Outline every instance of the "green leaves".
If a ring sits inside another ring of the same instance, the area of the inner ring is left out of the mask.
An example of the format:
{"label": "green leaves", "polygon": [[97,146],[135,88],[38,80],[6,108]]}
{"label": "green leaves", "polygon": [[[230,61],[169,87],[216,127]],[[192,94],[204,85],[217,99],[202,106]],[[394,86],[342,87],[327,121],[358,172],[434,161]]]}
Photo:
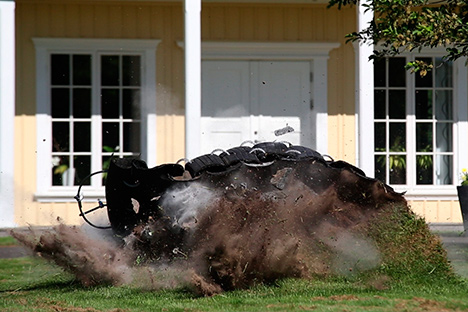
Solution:
{"label": "green leaves", "polygon": [[429,64],[421,60],[417,60],[409,62],[405,65],[405,69],[410,70],[412,71],[410,72],[419,72],[421,76],[425,76],[427,73],[429,71],[433,69],[433,64]]}
{"label": "green leaves", "polygon": [[[374,10],[374,18],[368,27],[358,32],[349,33],[346,37],[348,41],[359,41],[380,46],[370,58],[373,59],[388,56],[394,56],[401,53],[426,48],[445,47],[447,53],[444,58],[449,61],[454,61],[461,57],[468,56],[468,0],[433,1],[429,0],[372,0],[368,1],[348,0],[330,0],[329,7],[336,6],[340,8],[347,5],[362,5],[367,9]],[[418,72],[423,76],[432,69],[432,65],[412,62],[405,67],[413,72]]]}

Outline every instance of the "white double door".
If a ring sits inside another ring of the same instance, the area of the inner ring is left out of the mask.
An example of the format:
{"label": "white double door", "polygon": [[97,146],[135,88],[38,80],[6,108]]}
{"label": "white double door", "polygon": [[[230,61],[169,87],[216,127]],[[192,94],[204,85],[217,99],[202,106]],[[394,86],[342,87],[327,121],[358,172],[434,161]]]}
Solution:
{"label": "white double door", "polygon": [[[285,141],[295,144],[299,144],[311,147],[312,138],[311,123],[311,63],[307,61],[202,61],[202,89],[201,150],[204,154],[218,148],[225,149],[239,145],[243,142],[249,140],[256,142],[269,141]],[[287,128],[294,131],[279,136],[274,131]]]}

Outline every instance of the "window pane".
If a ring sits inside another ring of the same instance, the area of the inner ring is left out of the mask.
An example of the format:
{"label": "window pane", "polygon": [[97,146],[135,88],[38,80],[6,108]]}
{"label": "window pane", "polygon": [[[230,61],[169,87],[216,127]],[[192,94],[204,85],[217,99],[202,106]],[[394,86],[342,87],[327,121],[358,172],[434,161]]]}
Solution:
{"label": "window pane", "polygon": [[91,85],[91,55],[73,55],[73,85],[85,85],[87,86]]}
{"label": "window pane", "polygon": [[416,118],[419,119],[432,119],[433,114],[432,107],[432,91],[430,90],[417,90],[416,93]]}
{"label": "window pane", "polygon": [[123,127],[124,135],[123,147],[123,151],[128,152],[139,153],[140,151],[140,123],[124,123]]}
{"label": "window pane", "polygon": [[375,90],[374,93],[374,118],[377,119],[385,119],[386,117],[386,91],[384,90]]}
{"label": "window pane", "polygon": [[70,118],[69,95],[69,88],[52,88],[51,93],[51,112],[52,118]]}
{"label": "window pane", "polygon": [[101,92],[101,110],[102,118],[119,118],[119,89],[102,89]]}
{"label": "window pane", "polygon": [[51,54],[51,85],[70,85],[70,56],[67,54]]}
{"label": "window pane", "polygon": [[123,79],[123,85],[126,86],[140,86],[140,76],[141,71],[140,56],[123,56],[122,59],[123,73],[122,71]]}
{"label": "window pane", "polygon": [[75,156],[74,160],[75,172],[74,183],[75,185],[79,185],[82,181],[84,186],[85,185],[90,185],[90,178],[85,181],[83,181],[86,177],[91,173],[91,157],[89,156]]}
{"label": "window pane", "polygon": [[417,123],[416,126],[416,151],[419,152],[432,152],[433,150],[432,146],[433,142],[433,132],[432,123]]}
{"label": "window pane", "polygon": [[406,64],[406,58],[397,57],[395,58],[389,58],[389,87],[405,87],[406,85],[406,69],[404,68]]}
{"label": "window pane", "polygon": [[452,112],[453,108],[452,104],[453,102],[452,95],[452,91],[446,90],[448,91],[437,90],[435,93],[436,96],[435,101],[435,109],[436,119],[439,120],[451,120],[452,118]]}
{"label": "window pane", "polygon": [[395,152],[402,152],[406,151],[406,124],[404,123],[390,123],[389,135],[390,145],[390,151]]}
{"label": "window pane", "polygon": [[69,169],[69,157],[67,156],[53,156],[52,163],[53,161],[52,176],[52,185],[55,186],[60,186],[67,185],[68,178],[68,174],[72,171],[70,170]]}
{"label": "window pane", "polygon": [[435,79],[436,87],[452,87],[453,83],[452,80],[452,62],[444,62],[443,63],[442,58],[436,58],[435,63]]}
{"label": "window pane", "polygon": [[119,71],[119,55],[102,55],[101,58],[101,84],[104,86],[120,86]]}
{"label": "window pane", "polygon": [[[433,72],[431,71],[427,71],[427,74],[423,77],[418,73],[416,73],[415,77],[416,83],[416,87],[432,87],[433,85],[432,80]],[[432,58],[419,58],[416,60],[421,60],[427,63],[432,63]]]}
{"label": "window pane", "polygon": [[387,85],[385,84],[386,78],[386,59],[384,58],[380,58],[382,59],[374,60],[374,86],[377,87],[384,87]]}
{"label": "window pane", "polygon": [[374,163],[375,169],[375,178],[385,183],[386,183],[386,156],[384,155],[376,155],[375,158],[375,165]]}
{"label": "window pane", "polygon": [[91,123],[89,122],[75,122],[74,125],[74,151],[77,152],[90,152],[91,150]]}
{"label": "window pane", "polygon": [[389,159],[390,171],[390,183],[393,184],[406,184],[406,156],[404,155],[390,155]]}
{"label": "window pane", "polygon": [[140,90],[128,89],[124,89],[123,92],[123,118],[128,119],[140,119]]}
{"label": "window pane", "polygon": [[417,169],[417,184],[432,184],[433,182],[433,156],[431,155],[417,155],[416,157]]}
{"label": "window pane", "polygon": [[406,94],[405,90],[390,90],[389,93],[389,118],[392,119],[405,119],[406,117]]}
{"label": "window pane", "polygon": [[386,124],[384,123],[375,123],[374,128],[375,149],[375,151],[379,151],[381,152],[386,151]]}
{"label": "window pane", "polygon": [[436,184],[439,185],[448,185],[453,183],[453,179],[452,175],[453,169],[453,157],[450,155],[437,155],[436,158]]}
{"label": "window pane", "polygon": [[453,139],[452,132],[452,123],[437,123],[436,126],[436,130],[437,134],[436,139],[436,144],[437,152],[452,152],[453,150],[452,143]]}
{"label": "window pane", "polygon": [[90,118],[91,116],[91,89],[87,88],[77,88],[73,89],[73,116],[76,118]]}
{"label": "window pane", "polygon": [[69,123],[67,122],[53,122],[52,125],[52,138],[53,142],[52,149],[53,152],[68,152],[69,150],[69,137],[70,139]]}
{"label": "window pane", "polygon": [[111,148],[115,151],[118,150],[119,142],[119,124],[117,123],[103,123],[102,128],[102,137],[103,151],[106,151],[106,148]]}

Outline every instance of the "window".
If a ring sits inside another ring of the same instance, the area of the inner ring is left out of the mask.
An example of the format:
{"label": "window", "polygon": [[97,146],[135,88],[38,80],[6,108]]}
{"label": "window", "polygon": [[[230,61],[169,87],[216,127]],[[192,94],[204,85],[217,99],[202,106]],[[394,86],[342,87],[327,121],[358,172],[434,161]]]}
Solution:
{"label": "window", "polygon": [[438,188],[456,185],[458,181],[456,160],[457,144],[456,138],[458,105],[456,99],[455,66],[450,62],[443,62],[441,57],[432,56],[428,57],[422,57],[418,55],[416,59],[434,63],[434,69],[423,78],[418,74],[411,74],[403,67],[413,56],[388,58],[376,61],[374,65],[374,159],[375,177],[391,185],[397,186],[401,185],[410,190],[427,187]]}
{"label": "window", "polygon": [[[107,168],[111,157],[125,157],[141,155],[150,164],[155,163],[155,100],[154,96],[155,80],[155,51],[158,41],[120,40],[69,40],[35,39],[38,64],[44,65],[38,68],[37,79],[38,90],[37,95],[38,110],[37,119],[38,151],[38,183],[36,196],[38,200],[62,200],[76,193],[76,188],[90,173]],[[102,194],[105,181],[102,176],[97,175],[83,181],[88,187],[88,194]]]}
{"label": "window", "polygon": [[[140,114],[141,100],[140,96],[141,88],[141,55],[99,55],[98,67],[92,68],[92,54],[51,54],[51,106],[52,128],[52,159],[53,163],[52,174],[52,186],[71,185],[79,185],[84,178],[91,173],[92,158],[100,155],[101,169],[107,169],[111,155],[122,157],[127,156],[137,156],[140,152]],[[91,79],[93,71],[97,71],[100,82],[97,87],[100,97],[100,101],[91,101],[92,88]],[[91,149],[93,136],[90,129],[96,129],[96,133],[101,133],[102,150]],[[92,119],[92,111],[100,112],[100,117]],[[89,185],[91,181],[85,181],[85,185]]]}

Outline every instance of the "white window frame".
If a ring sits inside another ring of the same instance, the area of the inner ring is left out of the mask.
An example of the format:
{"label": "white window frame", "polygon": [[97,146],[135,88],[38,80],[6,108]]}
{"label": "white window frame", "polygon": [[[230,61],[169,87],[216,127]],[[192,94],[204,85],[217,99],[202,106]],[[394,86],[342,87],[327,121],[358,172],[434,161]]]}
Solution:
{"label": "white window frame", "polygon": [[[232,60],[255,61],[310,61],[312,74],[311,85],[312,126],[311,133],[313,148],[321,153],[328,154],[328,61],[331,50],[338,48],[341,43],[333,42],[244,42],[206,41],[201,43],[201,48],[202,60]],[[178,45],[184,49],[184,43],[179,40]]]}
{"label": "white window frame", "polygon": [[[141,107],[141,156],[152,168],[156,163],[156,50],[161,40],[115,39],[79,39],[57,38],[33,38],[36,51],[36,102],[37,108],[36,117],[37,167],[35,200],[42,202],[71,202],[77,191],[77,186],[52,186],[51,164],[52,156],[52,124],[50,98],[50,71],[51,67],[50,60],[50,55],[54,53],[64,53],[68,54],[87,53],[94,55],[99,55],[103,53],[133,54],[137,53],[142,56]],[[95,183],[91,182],[91,186],[83,186],[82,190],[87,199],[104,198],[104,186],[94,187]],[[99,93],[97,89],[97,78],[93,77],[92,101],[99,101]],[[91,163],[91,172],[101,170],[100,163]],[[100,140],[94,140],[91,150],[99,150]],[[93,112],[91,119],[101,118]],[[93,179],[101,179],[98,174]]]}
{"label": "white window frame", "polygon": [[[459,185],[460,179],[459,179],[462,168],[468,168],[468,146],[468,124],[467,120],[468,114],[468,98],[467,94],[468,78],[468,71],[465,63],[467,59],[463,58],[453,62],[454,89],[453,100],[454,111],[453,138],[454,145],[453,148],[454,157],[453,162],[453,184],[449,185],[390,185],[398,192],[406,192],[406,198],[410,200],[457,200],[457,194],[455,186]],[[419,53],[404,53],[400,55],[403,57],[441,57],[446,54],[445,49],[424,50]],[[366,114],[363,116],[357,116],[360,120],[359,124],[374,125],[373,115],[373,103],[364,103],[372,114]],[[364,129],[358,129],[359,135],[362,136],[364,141],[370,142],[374,147],[374,126]],[[374,163],[374,153],[360,153],[359,163]],[[414,123],[414,111],[407,107],[407,124]],[[415,144],[414,135],[407,127],[407,144]],[[414,177],[413,166],[407,170],[407,181],[415,180]],[[407,88],[407,101],[414,97],[414,88],[411,86]],[[373,70],[373,62],[369,62],[369,70]],[[373,92],[374,90],[373,79],[372,81],[372,90],[367,90]],[[373,177],[374,172],[365,172]],[[415,156],[408,154],[408,158]],[[359,150],[363,147],[359,145]]]}

